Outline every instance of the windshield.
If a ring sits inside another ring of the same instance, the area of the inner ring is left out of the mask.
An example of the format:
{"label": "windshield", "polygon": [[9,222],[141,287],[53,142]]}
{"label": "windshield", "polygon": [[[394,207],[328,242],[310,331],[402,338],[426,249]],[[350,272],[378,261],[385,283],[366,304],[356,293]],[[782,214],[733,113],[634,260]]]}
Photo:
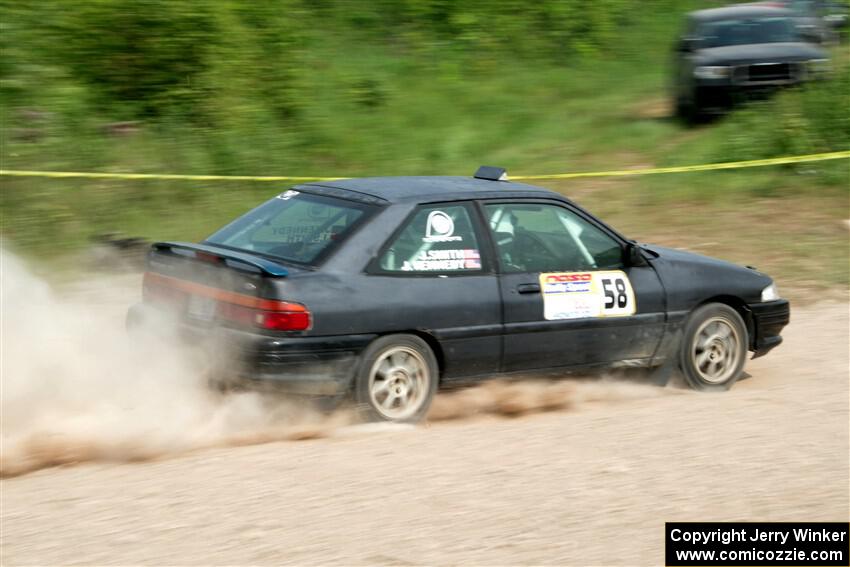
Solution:
{"label": "windshield", "polygon": [[205,242],[235,249],[252,252],[300,264],[314,264],[318,258],[340,244],[365,217],[371,206],[342,199],[289,190],[253,210],[211,235]]}
{"label": "windshield", "polygon": [[795,27],[788,17],[769,17],[767,18],[746,18],[714,21],[703,24],[699,34],[702,40],[702,46],[707,48],[740,45],[786,42],[793,42],[798,41]]}

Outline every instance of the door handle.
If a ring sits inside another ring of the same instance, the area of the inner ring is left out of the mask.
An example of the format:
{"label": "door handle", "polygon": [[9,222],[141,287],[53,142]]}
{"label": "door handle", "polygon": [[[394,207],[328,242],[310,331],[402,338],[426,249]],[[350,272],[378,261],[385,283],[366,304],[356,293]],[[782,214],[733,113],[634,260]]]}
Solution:
{"label": "door handle", "polygon": [[518,284],[517,289],[518,293],[523,294],[527,294],[540,293],[541,289],[539,284],[535,283],[527,283],[523,284]]}

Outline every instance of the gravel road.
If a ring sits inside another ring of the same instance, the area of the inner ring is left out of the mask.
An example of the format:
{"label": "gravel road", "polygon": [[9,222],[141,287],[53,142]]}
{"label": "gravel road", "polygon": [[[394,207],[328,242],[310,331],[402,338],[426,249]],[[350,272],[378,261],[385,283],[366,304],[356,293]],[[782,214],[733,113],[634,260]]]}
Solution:
{"label": "gravel road", "polygon": [[[567,408],[512,417],[475,415],[408,428],[341,427],[328,432],[326,438],[201,449],[139,463],[90,463],[40,470],[2,481],[2,564],[113,564],[482,565],[633,565],[662,563],[664,521],[761,520],[847,520],[850,507],[848,465],[850,414],[847,303],[825,303],[793,310],[785,344],[769,356],[748,363],[750,377],[725,394],[702,394],[632,383],[582,382],[544,391],[543,396],[560,396]],[[461,402],[474,406],[493,392],[486,389],[441,397],[436,411],[452,413]],[[532,400],[546,386],[514,386],[516,395]]]}

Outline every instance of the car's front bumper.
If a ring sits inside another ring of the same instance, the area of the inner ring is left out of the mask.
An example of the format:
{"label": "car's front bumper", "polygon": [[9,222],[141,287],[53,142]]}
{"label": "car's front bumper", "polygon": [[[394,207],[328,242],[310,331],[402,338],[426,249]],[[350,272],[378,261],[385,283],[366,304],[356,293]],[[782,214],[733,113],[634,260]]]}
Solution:
{"label": "car's front bumper", "polygon": [[[178,336],[187,343],[195,345],[209,354],[215,375],[224,382],[239,381],[246,383],[270,383],[292,392],[312,395],[332,395],[341,394],[349,390],[359,363],[359,355],[376,336],[371,334],[335,336],[274,336],[218,325],[203,326],[181,321],[177,323]],[[156,309],[142,303],[130,307],[128,314],[128,327],[149,319]]]}
{"label": "car's front bumper", "polygon": [[763,98],[784,87],[800,84],[799,79],[767,83],[748,85],[722,84],[713,84],[708,82],[697,86],[694,96],[696,105],[706,111],[716,110],[723,111],[737,104],[751,100]]}
{"label": "car's front bumper", "polygon": [[753,359],[762,356],[780,344],[783,340],[780,334],[782,330],[790,321],[790,304],[788,300],[782,299],[773,301],[747,305],[752,314],[753,332],[751,339],[751,348],[754,352]]}

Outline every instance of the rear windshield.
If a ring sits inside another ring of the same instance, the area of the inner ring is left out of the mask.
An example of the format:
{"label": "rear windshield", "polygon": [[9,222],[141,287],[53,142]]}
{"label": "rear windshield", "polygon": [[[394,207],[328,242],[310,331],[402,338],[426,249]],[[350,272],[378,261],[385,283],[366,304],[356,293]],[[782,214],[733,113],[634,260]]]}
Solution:
{"label": "rear windshield", "polygon": [[299,264],[314,264],[322,256],[340,244],[355,227],[365,219],[372,206],[336,198],[289,190],[253,210],[211,235],[205,242],[234,249],[247,251]]}
{"label": "rear windshield", "polygon": [[721,20],[705,23],[700,26],[699,34],[702,39],[702,46],[707,48],[740,45],[786,42],[798,42],[796,28],[788,17],[766,17],[764,18],[748,18]]}

